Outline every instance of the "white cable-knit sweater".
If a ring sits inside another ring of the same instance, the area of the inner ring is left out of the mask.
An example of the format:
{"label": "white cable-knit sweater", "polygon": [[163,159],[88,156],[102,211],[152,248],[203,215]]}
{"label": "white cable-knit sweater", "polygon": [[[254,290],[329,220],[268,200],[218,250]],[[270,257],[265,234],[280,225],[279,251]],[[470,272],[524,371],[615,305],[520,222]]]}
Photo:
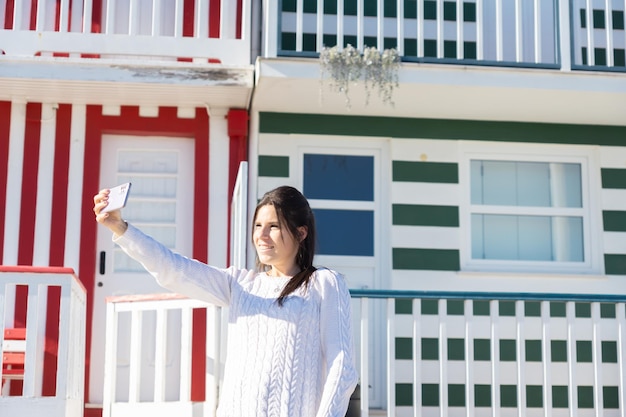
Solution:
{"label": "white cable-knit sweater", "polygon": [[130,225],[124,235],[113,238],[126,253],[143,264],[162,286],[174,292],[229,308],[227,355],[223,386],[221,390],[217,415],[221,417],[344,417],[350,397],[357,383],[357,373],[354,367],[350,311],[350,296],[343,277],[328,269],[320,269],[315,272],[307,289],[300,289],[288,296],[281,308],[275,301],[289,278],[278,278],[249,270],[232,268],[219,269],[174,253],[156,241]]}

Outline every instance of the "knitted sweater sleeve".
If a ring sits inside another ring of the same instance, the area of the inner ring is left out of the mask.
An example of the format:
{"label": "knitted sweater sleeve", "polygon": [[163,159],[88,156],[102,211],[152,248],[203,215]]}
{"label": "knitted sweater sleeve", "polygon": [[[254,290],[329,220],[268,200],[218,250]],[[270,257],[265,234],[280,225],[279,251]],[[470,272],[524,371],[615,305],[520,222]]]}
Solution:
{"label": "knitted sweater sleeve", "polygon": [[129,224],[128,228],[123,235],[113,237],[114,242],[120,246],[129,256],[141,263],[146,270],[154,277],[161,286],[179,294],[213,303],[220,306],[225,306],[229,304],[234,270],[216,268],[174,252],[165,246]]}
{"label": "knitted sweater sleeve", "polygon": [[321,402],[316,417],[344,417],[348,407],[350,398],[356,386],[358,377],[354,364],[353,351],[354,351],[351,326],[351,301],[349,292],[343,277],[328,270],[320,270],[321,301],[320,322],[321,337],[326,377],[324,384]]}

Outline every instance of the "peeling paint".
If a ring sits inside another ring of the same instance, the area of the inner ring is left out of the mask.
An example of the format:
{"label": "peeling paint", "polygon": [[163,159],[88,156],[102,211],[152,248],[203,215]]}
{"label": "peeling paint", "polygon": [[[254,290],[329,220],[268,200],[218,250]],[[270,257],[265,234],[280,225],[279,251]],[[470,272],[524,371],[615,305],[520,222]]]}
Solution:
{"label": "peeling paint", "polygon": [[116,66],[116,68],[127,70],[131,72],[133,78],[152,78],[156,80],[202,81],[217,83],[221,85],[240,85],[243,80],[244,82],[247,75],[240,70],[195,68],[180,70],[175,69],[157,68],[141,68],[122,66]]}

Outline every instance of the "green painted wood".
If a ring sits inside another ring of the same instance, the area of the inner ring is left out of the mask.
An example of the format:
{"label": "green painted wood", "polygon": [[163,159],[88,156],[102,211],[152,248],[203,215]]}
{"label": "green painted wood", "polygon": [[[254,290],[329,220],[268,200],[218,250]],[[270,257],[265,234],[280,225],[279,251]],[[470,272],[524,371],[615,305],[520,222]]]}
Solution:
{"label": "green painted wood", "polygon": [[458,164],[454,163],[422,162],[408,161],[393,161],[392,166],[392,180],[398,182],[417,182],[440,183],[458,183]]}
{"label": "green painted wood", "polygon": [[601,170],[602,188],[609,189],[626,189],[626,169],[603,168]]}
{"label": "green painted wood", "polygon": [[626,275],[626,254],[604,254],[605,262],[605,273],[608,275]]}
{"label": "green painted wood", "polygon": [[392,225],[398,225],[421,226],[458,227],[459,227],[459,211],[457,206],[418,205],[402,204],[394,204],[392,207]]}
{"label": "green painted wood", "polygon": [[[626,126],[586,125],[547,123],[534,123],[491,121],[480,121],[445,119],[432,119],[334,115],[260,112],[260,133],[269,133],[337,135],[402,138],[456,139],[509,142],[584,144],[611,146],[626,146]],[[626,189],[626,177],[623,182]]]}
{"label": "green painted wood", "polygon": [[285,156],[275,156],[259,155],[259,176],[272,177],[289,177],[289,157]]}
{"label": "green painted wood", "polygon": [[403,248],[392,248],[393,269],[404,270],[433,270],[456,271],[460,269],[459,250],[429,249]]}
{"label": "green painted wood", "polygon": [[626,211],[603,211],[603,221],[604,231],[622,232],[626,232]]}

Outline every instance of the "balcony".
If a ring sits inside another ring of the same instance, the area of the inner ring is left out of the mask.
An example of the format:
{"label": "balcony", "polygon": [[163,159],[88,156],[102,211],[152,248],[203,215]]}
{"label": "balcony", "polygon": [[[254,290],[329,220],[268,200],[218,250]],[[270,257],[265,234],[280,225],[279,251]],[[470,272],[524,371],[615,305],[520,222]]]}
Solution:
{"label": "balcony", "polygon": [[77,2],[50,0],[0,0],[0,98],[22,96],[46,102],[58,102],[62,99],[90,103],[96,96],[101,104],[119,104],[120,100],[135,104],[154,103],[155,94],[159,96],[159,105],[197,106],[247,107],[252,86],[252,67],[250,63],[250,6],[248,1],[206,0],[157,0],[148,2],[113,0],[88,0]]}
{"label": "balcony", "polygon": [[399,87],[394,90],[394,106],[377,105],[374,99],[366,107],[363,88],[351,88],[352,113],[376,116],[495,120],[559,123],[622,124],[626,90],[624,7],[623,3],[594,0],[474,0],[376,1],[346,0],[337,2],[300,0],[269,1],[264,11],[265,38],[262,47],[263,57],[257,64],[255,101],[261,109],[269,111],[287,111],[273,98],[277,96],[309,113],[347,113],[342,96],[320,89],[320,69],[315,58],[324,47],[352,45],[361,51],[363,47],[397,48],[402,60],[399,76]]}

